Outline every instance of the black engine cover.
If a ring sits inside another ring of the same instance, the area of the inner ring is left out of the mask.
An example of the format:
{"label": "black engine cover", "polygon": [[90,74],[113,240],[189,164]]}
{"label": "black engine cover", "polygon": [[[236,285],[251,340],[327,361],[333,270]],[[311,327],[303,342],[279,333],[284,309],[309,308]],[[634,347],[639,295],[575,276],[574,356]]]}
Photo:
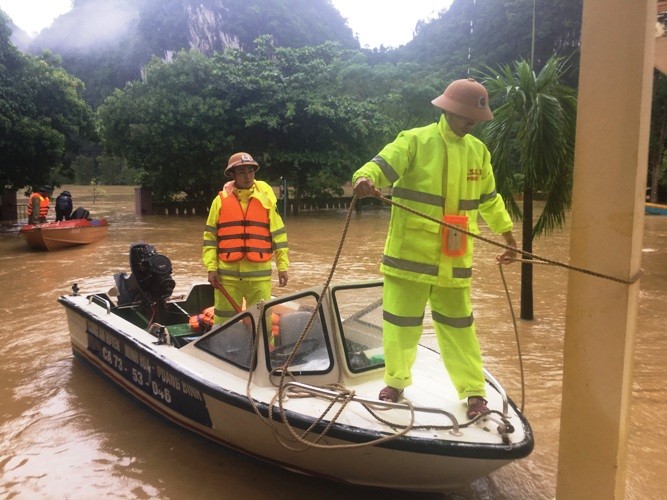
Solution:
{"label": "black engine cover", "polygon": [[175,285],[175,281],[171,278],[172,268],[171,261],[165,256],[157,252],[154,246],[143,243],[132,244],[130,248],[130,263],[132,274],[138,285],[146,300],[152,304],[157,302],[164,301],[172,295]]}

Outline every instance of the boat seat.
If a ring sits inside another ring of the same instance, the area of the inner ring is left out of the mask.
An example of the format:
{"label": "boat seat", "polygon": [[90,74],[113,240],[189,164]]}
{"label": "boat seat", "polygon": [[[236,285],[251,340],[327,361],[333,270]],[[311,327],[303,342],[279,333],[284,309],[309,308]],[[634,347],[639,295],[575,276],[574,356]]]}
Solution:
{"label": "boat seat", "polygon": [[[312,314],[312,311],[296,311],[281,315],[279,323],[281,345],[290,345],[296,343],[303,332]],[[315,319],[308,333],[306,338],[311,338],[323,341],[324,336],[322,326],[319,315]]]}

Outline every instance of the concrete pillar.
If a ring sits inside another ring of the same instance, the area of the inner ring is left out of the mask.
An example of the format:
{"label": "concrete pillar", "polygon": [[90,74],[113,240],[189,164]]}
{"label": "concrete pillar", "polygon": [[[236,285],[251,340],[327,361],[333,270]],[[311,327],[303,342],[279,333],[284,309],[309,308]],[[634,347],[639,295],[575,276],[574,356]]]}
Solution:
{"label": "concrete pillar", "polygon": [[[644,213],[644,199],[647,167],[654,52],[655,1],[601,0],[584,0],[570,256],[571,265],[629,280],[640,271]],[[571,271],[569,275],[564,354],[563,391],[557,491],[558,499],[623,499],[625,490],[628,427],[632,382],[632,363],[638,301],[639,283],[626,285]]]}
{"label": "concrete pillar", "polygon": [[135,216],[148,215],[152,215],[152,199],[150,190],[143,188],[139,187],[135,187]]}

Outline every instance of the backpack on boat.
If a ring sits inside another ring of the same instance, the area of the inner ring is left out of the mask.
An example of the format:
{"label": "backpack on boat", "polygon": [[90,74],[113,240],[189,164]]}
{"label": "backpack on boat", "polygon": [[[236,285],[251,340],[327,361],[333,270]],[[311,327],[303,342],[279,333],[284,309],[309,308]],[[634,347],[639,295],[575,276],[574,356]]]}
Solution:
{"label": "backpack on boat", "polygon": [[74,220],[80,219],[84,219],[91,220],[90,213],[90,212],[82,207],[78,207],[74,212],[73,211],[70,218]]}

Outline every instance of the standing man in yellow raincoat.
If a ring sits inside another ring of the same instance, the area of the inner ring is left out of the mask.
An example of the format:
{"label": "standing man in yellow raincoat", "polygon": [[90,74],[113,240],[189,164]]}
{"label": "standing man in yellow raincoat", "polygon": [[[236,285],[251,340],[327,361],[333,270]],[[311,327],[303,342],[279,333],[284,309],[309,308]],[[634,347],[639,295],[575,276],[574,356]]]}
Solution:
{"label": "standing man in yellow raincoat", "polygon": [[[260,167],[249,153],[239,152],[229,158],[225,174],[230,179],[212,202],[203,236],[202,259],[208,273],[208,280],[215,289],[214,302],[214,323],[221,323],[238,312],[236,308],[245,301],[248,306],[271,298],[272,257],[275,257],[280,287],[288,283],[288,247],[286,230],[282,219],[276,210],[277,201],[273,190],[266,182],[255,180],[255,173]],[[220,287],[230,296],[234,304],[225,296]]]}
{"label": "standing man in yellow raincoat", "polygon": [[[470,298],[474,239],[393,205],[381,267],[384,277],[383,306],[383,338],[385,357],[385,387],[379,394],[380,400],[396,402],[411,383],[411,368],[415,360],[426,304],[430,303],[438,344],[446,368],[461,399],[467,399],[467,416],[471,419],[487,412],[484,376]],[[353,174],[354,193],[359,197],[375,195],[376,187],[393,186],[392,199],[430,217],[459,225],[473,234],[479,234],[477,219],[479,213],[494,232],[502,235],[508,247],[517,247],[512,231],[513,225],[501,196],[497,193],[488,148],[469,132],[478,122],[491,120],[493,116],[488,104],[488,94],[483,85],[471,78],[454,81],[431,103],[444,111],[438,122],[424,127],[403,131],[374,158]],[[503,264],[515,260],[517,251],[507,250],[496,258]]]}

